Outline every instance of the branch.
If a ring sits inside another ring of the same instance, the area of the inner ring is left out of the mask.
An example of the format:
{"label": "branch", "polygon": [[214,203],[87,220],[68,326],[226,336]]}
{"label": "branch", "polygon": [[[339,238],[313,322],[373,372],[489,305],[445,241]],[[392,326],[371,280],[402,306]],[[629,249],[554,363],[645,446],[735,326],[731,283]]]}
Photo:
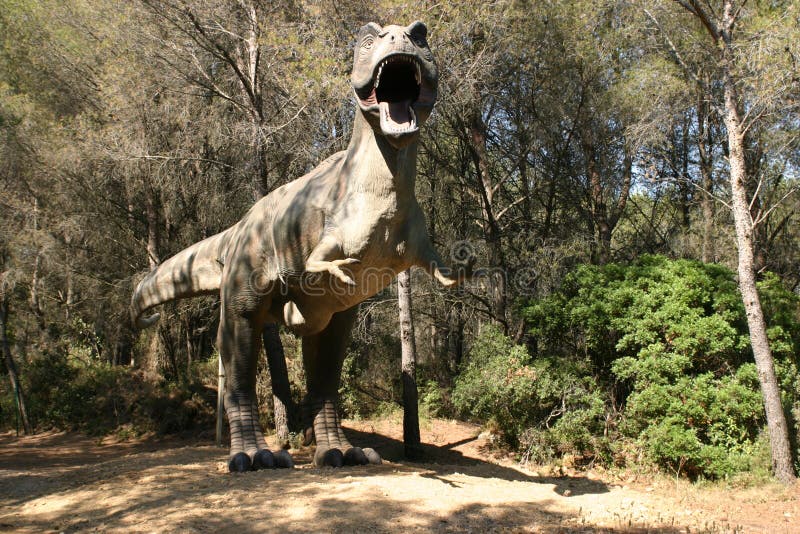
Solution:
{"label": "branch", "polygon": [[799,190],[800,190],[800,187],[794,186],[788,191],[776,202],[767,210],[762,214],[757,217],[753,222],[753,228],[754,228],[761,223],[764,222],[775,209],[788,198]]}
{"label": "branch", "polygon": [[[253,85],[253,80],[250,80],[240,67],[237,61],[214,39],[208,35],[205,28],[200,22],[190,8],[187,7],[182,10],[193,26],[206,42],[209,45],[215,50],[214,54],[223,60],[230,66],[239,80],[245,93],[255,111],[257,107],[257,99]],[[207,49],[196,37],[186,30],[182,30],[200,46]],[[164,16],[161,12],[157,14]]]}
{"label": "branch", "polygon": [[507,211],[522,202],[528,198],[523,195],[501,210],[495,215],[494,219],[499,221]]}
{"label": "branch", "polygon": [[747,3],[747,0],[743,0],[742,2],[736,10],[732,17],[732,23],[735,23],[736,20],[738,20],[740,13]]}
{"label": "branch", "polygon": [[719,40],[721,36],[719,31],[709,15],[699,4],[696,0],[691,0],[687,5],[687,2],[680,0],[676,0],[677,3],[699,18],[702,24],[704,25],[715,42]]}
{"label": "branch", "polygon": [[126,157],[113,157],[114,160],[119,161],[150,160],[182,161],[197,161],[210,163],[228,168],[233,168],[233,166],[220,161],[206,158],[190,157],[170,156],[154,155],[145,154],[141,155],[137,155]]}
{"label": "branch", "polygon": [[[643,10],[646,14],[655,24],[669,46],[671,52],[679,66],[697,83],[699,87],[704,87],[704,85],[698,74],[686,63],[677,48],[659,22],[653,14],[646,8]],[[679,0],[675,0],[685,7],[687,6]],[[712,102],[712,106],[717,107]]]}
{"label": "branch", "polygon": [[629,197],[632,180],[632,173],[633,161],[631,156],[628,152],[628,150],[624,150],[623,169],[623,180],[619,196],[617,200],[615,211],[610,216],[608,221],[612,229],[616,227],[625,209]]}

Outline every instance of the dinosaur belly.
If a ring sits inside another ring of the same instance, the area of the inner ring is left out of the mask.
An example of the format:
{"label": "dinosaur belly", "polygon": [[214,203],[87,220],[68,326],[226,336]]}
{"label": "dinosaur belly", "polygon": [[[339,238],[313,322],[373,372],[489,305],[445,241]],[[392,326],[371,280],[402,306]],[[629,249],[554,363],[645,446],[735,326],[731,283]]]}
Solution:
{"label": "dinosaur belly", "polygon": [[291,287],[288,301],[284,301],[280,314],[285,325],[295,334],[301,336],[313,335],[323,330],[328,324],[333,314],[353,307],[375,295],[390,285],[399,273],[410,266],[404,262],[395,260],[379,266],[374,263],[370,265],[358,265],[342,269],[355,281],[354,285],[345,284],[336,278],[327,274],[307,275]]}

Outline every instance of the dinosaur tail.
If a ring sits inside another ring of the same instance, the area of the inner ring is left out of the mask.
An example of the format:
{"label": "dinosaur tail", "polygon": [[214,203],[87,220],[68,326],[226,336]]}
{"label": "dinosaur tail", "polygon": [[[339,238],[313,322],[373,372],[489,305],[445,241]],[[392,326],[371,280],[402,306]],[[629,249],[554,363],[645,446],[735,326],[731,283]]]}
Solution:
{"label": "dinosaur tail", "polygon": [[178,299],[214,293],[220,289],[222,266],[222,256],[230,230],[226,230],[197,243],[168,259],[148,274],[137,286],[132,297],[130,310],[132,319],[138,329],[148,328],[158,320],[159,313],[145,318],[144,313],[151,308],[160,304]]}

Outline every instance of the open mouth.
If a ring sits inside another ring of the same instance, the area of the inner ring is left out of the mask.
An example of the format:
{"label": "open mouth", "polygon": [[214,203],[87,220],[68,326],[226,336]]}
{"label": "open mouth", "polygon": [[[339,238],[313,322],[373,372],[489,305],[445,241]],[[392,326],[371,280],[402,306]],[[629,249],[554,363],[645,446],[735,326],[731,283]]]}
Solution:
{"label": "open mouth", "polygon": [[369,106],[378,104],[381,128],[385,133],[398,134],[413,132],[417,130],[417,120],[412,106],[420,97],[421,73],[420,65],[413,56],[401,55],[391,55],[380,62],[375,71],[373,88],[367,98],[362,99],[362,103]]}

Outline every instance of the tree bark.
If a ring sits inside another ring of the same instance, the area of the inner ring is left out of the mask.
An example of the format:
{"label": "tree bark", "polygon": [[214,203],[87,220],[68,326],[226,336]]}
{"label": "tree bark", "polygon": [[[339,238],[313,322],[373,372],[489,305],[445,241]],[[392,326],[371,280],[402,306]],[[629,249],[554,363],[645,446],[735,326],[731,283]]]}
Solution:
{"label": "tree bark", "polygon": [[398,274],[398,297],[402,366],[403,402],[404,409],[403,426],[403,435],[405,455],[408,459],[415,460],[421,458],[421,442],[419,426],[418,401],[418,394],[416,382],[416,352],[411,300],[411,282],[410,269]]}
{"label": "tree bark", "polygon": [[[39,292],[39,285],[41,261],[41,254],[38,249],[37,244],[37,251],[34,260],[31,282],[29,300],[31,309],[36,321],[38,327],[40,331],[44,332],[46,328],[43,311],[41,307]],[[38,241],[38,211],[38,199],[34,198],[33,213],[32,229],[35,235],[35,239]]]}
{"label": "tree bark", "polygon": [[289,424],[290,414],[294,414],[294,407],[292,399],[287,367],[283,348],[279,333],[279,326],[274,323],[267,323],[262,331],[262,337],[271,380],[273,395],[275,425],[278,442],[282,448],[290,448],[290,429]]}
{"label": "tree bark", "polygon": [[24,393],[19,379],[19,375],[12,355],[8,338],[8,325],[9,308],[7,296],[4,291],[0,298],[0,336],[2,343],[2,349],[12,388],[16,398],[20,417],[23,427],[24,434],[32,434],[32,427],[29,420]]}
{"label": "tree bark", "polygon": [[753,225],[746,187],[746,167],[744,147],[744,130],[739,110],[737,90],[733,73],[731,35],[735,20],[731,0],[726,0],[724,4],[723,27],[720,32],[722,43],[722,60],[724,103],[724,120],[727,131],[729,153],[731,200],[737,241],[739,286],[746,312],[751,344],[763,395],[771,448],[774,474],[782,482],[788,484],[795,481],[791,455],[788,428],[782,406],[780,391],[775,373],[773,358],[767,337],[766,326],[756,284],[753,241]]}
{"label": "tree bark", "polygon": [[226,377],[221,355],[218,355],[218,388],[216,417],[215,434],[215,443],[217,447],[223,447],[224,419],[225,421],[224,399],[226,387]]}
{"label": "tree bark", "polygon": [[611,253],[611,229],[607,219],[607,211],[604,199],[602,181],[596,160],[596,151],[594,145],[589,141],[583,139],[582,143],[583,151],[586,162],[586,170],[589,186],[589,191],[591,200],[590,210],[595,233],[595,240],[592,258],[594,264],[604,265],[610,261]]}
{"label": "tree bark", "polygon": [[698,137],[697,142],[699,158],[699,163],[702,181],[703,192],[701,196],[701,209],[703,214],[701,259],[705,263],[710,263],[716,261],[716,253],[713,235],[714,216],[713,181],[713,149],[711,129],[708,120],[708,107],[702,92],[698,97],[697,118],[697,127]]}
{"label": "tree bark", "polygon": [[41,254],[37,251],[34,261],[33,270],[31,278],[31,283],[29,299],[31,310],[36,320],[37,325],[40,331],[44,332],[46,328],[43,311],[41,307],[39,293],[39,284],[41,260]]}
{"label": "tree bark", "polygon": [[160,238],[159,233],[159,227],[158,212],[155,199],[155,194],[150,186],[146,186],[145,205],[148,238],[146,247],[150,270],[156,269],[160,262],[158,251]]}

